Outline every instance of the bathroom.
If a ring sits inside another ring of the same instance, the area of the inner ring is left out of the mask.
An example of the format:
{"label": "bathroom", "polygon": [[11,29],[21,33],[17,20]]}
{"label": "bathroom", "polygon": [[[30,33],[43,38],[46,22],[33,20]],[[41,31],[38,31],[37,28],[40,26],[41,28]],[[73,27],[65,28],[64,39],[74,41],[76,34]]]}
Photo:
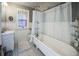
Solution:
{"label": "bathroom", "polygon": [[[74,3],[70,2],[8,2],[2,3],[1,1],[0,5],[1,3],[1,12],[0,10],[2,16],[1,23],[1,36],[2,46],[4,47],[3,49],[3,54],[6,56],[6,55],[15,56],[78,56],[79,50],[79,34],[78,30],[79,26],[79,22],[78,17],[79,13],[78,9],[79,11],[79,3],[77,2],[72,2]],[[6,50],[7,52],[8,53],[4,53]]]}

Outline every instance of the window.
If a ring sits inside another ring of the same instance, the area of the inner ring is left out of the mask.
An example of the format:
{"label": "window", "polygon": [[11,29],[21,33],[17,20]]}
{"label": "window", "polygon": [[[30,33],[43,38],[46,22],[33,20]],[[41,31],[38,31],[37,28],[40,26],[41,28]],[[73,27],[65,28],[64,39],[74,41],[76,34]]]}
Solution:
{"label": "window", "polygon": [[22,29],[27,27],[27,19],[25,13],[21,11],[19,11],[18,14],[18,27]]}
{"label": "window", "polygon": [[24,28],[28,25],[26,24],[27,22],[27,21],[23,19],[20,19],[18,23],[19,23],[19,27]]}

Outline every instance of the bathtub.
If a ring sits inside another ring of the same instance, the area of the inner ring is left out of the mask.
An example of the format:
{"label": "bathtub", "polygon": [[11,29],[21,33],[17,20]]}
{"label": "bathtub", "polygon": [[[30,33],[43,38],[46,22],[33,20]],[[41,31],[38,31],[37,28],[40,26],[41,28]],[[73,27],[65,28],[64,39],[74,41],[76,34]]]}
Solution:
{"label": "bathtub", "polygon": [[[52,38],[51,38],[48,36],[43,35],[43,38],[37,38],[36,37],[32,35],[32,40],[33,44],[35,44],[37,48],[39,48],[44,55],[49,56],[77,56],[78,54],[78,52],[71,46],[70,45],[56,39]],[[40,40],[42,39],[42,41]]]}

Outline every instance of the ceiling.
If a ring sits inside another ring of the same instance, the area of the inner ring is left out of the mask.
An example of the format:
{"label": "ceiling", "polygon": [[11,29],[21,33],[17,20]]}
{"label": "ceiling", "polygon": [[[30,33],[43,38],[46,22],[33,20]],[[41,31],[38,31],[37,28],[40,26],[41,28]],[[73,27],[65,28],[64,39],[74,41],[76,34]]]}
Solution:
{"label": "ceiling", "polygon": [[34,8],[38,10],[41,10],[42,11],[50,8],[55,6],[59,4],[61,4],[61,2],[11,2],[18,5],[28,6],[26,7]]}

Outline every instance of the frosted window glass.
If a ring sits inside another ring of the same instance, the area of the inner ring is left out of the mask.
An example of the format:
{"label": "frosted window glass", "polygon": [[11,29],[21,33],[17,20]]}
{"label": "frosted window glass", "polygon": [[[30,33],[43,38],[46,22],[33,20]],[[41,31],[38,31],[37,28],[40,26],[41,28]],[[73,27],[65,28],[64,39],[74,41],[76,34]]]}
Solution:
{"label": "frosted window glass", "polygon": [[26,25],[27,21],[25,20],[19,20],[19,27],[23,28],[27,26],[27,23]]}
{"label": "frosted window glass", "polygon": [[26,28],[27,26],[27,20],[25,15],[19,13],[18,16],[18,27],[22,28]]}

